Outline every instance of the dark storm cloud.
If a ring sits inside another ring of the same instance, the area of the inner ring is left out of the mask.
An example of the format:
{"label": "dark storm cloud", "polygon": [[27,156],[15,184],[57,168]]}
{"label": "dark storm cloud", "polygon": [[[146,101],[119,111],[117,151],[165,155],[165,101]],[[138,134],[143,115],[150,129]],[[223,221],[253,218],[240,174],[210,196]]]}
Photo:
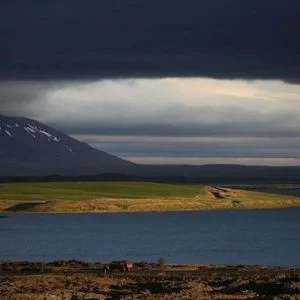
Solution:
{"label": "dark storm cloud", "polygon": [[1,38],[0,57],[0,79],[70,79],[147,77],[184,76],[200,76],[220,78],[271,79],[279,79],[298,83],[300,59],[300,0],[254,0],[250,1],[232,0],[212,0],[208,1],[192,0],[187,1],[177,0],[91,0],[87,1],[77,0],[54,0],[50,1],[30,0],[2,0],[0,4],[0,34]]}
{"label": "dark storm cloud", "polygon": [[34,105],[36,106],[43,105],[45,101],[41,101],[44,97],[46,93],[50,91],[55,87],[62,86],[62,83],[53,83],[40,82],[8,81],[0,81],[0,114],[10,115],[17,116],[24,116],[33,117],[32,113],[34,110],[32,106]]}
{"label": "dark storm cloud", "polygon": [[34,84],[18,82],[0,82],[0,97],[1,95],[0,104],[0,113],[11,115],[17,115],[22,116],[29,112],[30,105],[39,100],[44,93],[46,88],[45,85]]}

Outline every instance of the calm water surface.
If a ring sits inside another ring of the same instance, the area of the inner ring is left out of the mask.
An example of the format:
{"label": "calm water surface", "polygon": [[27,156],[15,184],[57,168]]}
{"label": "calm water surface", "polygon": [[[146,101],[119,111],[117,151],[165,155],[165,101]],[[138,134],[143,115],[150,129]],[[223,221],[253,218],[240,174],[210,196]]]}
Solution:
{"label": "calm water surface", "polygon": [[300,207],[290,209],[255,210],[160,213],[95,214],[31,215],[17,215],[0,219],[0,260],[15,260],[48,261],[66,259],[76,259],[88,261],[99,261],[106,262],[117,259],[130,259],[136,261],[156,261],[161,256],[169,263],[203,263],[226,264],[259,264],[300,267]]}

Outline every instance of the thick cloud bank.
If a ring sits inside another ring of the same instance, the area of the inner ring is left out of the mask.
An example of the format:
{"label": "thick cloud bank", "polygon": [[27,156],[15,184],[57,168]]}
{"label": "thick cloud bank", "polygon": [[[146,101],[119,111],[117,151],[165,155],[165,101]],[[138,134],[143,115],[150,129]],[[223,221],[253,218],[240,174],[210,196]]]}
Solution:
{"label": "thick cloud bank", "polygon": [[[292,85],[279,81],[260,81],[248,82],[241,80],[185,79],[170,79],[104,80],[86,83],[72,82],[61,85],[24,82],[3,84],[2,89],[5,93],[7,101],[0,103],[6,112],[24,114],[63,131],[102,150],[136,162],[159,163],[227,163],[285,165],[300,164],[300,85]],[[13,107],[9,99],[15,99]]]}
{"label": "thick cloud bank", "polygon": [[0,5],[0,34],[1,38],[0,57],[0,78],[7,80],[73,79],[155,77],[170,77],[195,76],[221,78],[270,79],[279,79],[291,82],[299,82],[300,48],[300,2],[296,0],[254,0],[250,1],[232,0],[189,1],[175,0],[91,0],[87,1],[77,0],[54,0],[50,1],[30,0],[1,0]]}

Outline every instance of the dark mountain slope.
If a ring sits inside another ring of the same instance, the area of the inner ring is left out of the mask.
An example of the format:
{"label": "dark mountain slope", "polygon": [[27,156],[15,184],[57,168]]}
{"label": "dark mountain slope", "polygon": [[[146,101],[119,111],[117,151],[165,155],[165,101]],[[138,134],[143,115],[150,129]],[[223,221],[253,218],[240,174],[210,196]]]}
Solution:
{"label": "dark mountain slope", "polygon": [[136,167],[134,164],[93,148],[87,144],[78,141],[65,134],[39,122],[25,118],[0,116],[0,176],[11,176],[61,174],[73,175],[92,174],[96,174],[108,172],[129,172]]}
{"label": "dark mountain slope", "polygon": [[93,148],[87,144],[78,141],[65,134],[39,122],[25,118],[8,117],[0,115],[0,176],[2,181],[13,181],[19,177],[21,181],[26,177],[33,176],[32,180],[38,180],[36,176],[58,175],[66,177],[46,177],[58,180],[72,179],[77,180],[130,180],[176,182],[231,183],[300,183],[300,167],[278,167],[256,166],[226,165],[204,165],[200,166],[186,165],[137,165]]}

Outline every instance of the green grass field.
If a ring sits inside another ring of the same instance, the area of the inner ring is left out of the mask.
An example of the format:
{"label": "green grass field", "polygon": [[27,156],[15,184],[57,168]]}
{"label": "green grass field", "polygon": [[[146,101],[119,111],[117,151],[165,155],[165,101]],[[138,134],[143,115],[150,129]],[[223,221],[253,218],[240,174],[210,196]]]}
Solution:
{"label": "green grass field", "polygon": [[300,206],[300,197],[295,197],[291,196],[248,191],[199,185],[168,184],[133,182],[58,182],[54,183],[22,183],[0,184],[0,212],[5,213],[9,212],[44,213],[93,213],[116,212],[169,211],[174,211],[224,209],[241,209],[274,208]]}
{"label": "green grass field", "polygon": [[203,189],[204,185],[180,185],[152,183],[134,182],[57,182],[53,183],[20,183],[0,184],[0,200],[40,201],[61,200],[87,200],[104,198],[133,199],[143,198],[148,199],[158,198],[179,197],[190,198],[200,194]]}

